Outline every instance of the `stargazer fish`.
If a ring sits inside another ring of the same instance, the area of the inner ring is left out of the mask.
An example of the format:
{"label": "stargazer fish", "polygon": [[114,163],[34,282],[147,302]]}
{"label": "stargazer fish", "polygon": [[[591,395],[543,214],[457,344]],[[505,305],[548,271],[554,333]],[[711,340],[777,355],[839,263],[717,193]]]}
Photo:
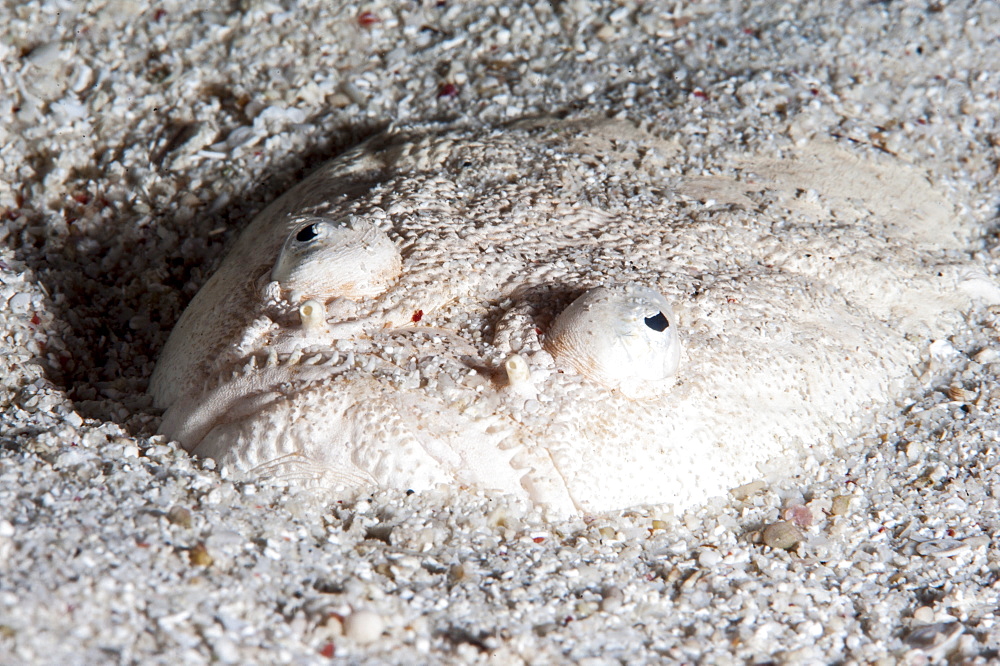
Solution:
{"label": "stargazer fish", "polygon": [[608,119],[535,119],[497,128],[404,128],[376,137],[328,163],[257,216],[183,314],[162,353],[150,386],[157,405],[166,409],[161,431],[187,448],[251,479],[272,478],[350,496],[384,486],[418,491],[440,485],[519,495],[560,516],[654,503],[684,508],[760,476],[760,464],[778,458],[794,459],[861,430],[917,382],[932,344],[960,325],[972,293],[995,299],[996,288],[976,272],[966,251],[973,232],[919,169],[869,148],[828,137],[754,145],[695,146],[696,140]]}

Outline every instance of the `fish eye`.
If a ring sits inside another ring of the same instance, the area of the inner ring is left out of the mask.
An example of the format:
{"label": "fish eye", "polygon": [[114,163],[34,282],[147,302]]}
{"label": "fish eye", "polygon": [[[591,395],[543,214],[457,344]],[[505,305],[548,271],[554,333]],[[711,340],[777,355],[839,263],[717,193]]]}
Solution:
{"label": "fish eye", "polygon": [[668,318],[661,312],[658,312],[654,315],[644,318],[644,324],[654,331],[661,332],[665,331],[670,325]]}
{"label": "fish eye", "polygon": [[545,347],[553,356],[557,365],[565,371],[576,372],[609,388],[616,389],[630,397],[653,397],[670,388],[677,372],[680,355],[680,345],[674,313],[666,299],[658,291],[639,285],[627,284],[613,287],[600,287],[589,290],[574,301],[553,321],[545,338]]}
{"label": "fish eye", "polygon": [[384,232],[367,220],[352,217],[345,220],[335,220],[317,217],[300,220],[300,225],[293,228],[285,242],[271,271],[271,279],[290,292],[292,300],[315,299],[322,303],[337,297],[353,299],[376,296],[385,292],[401,273],[401,258],[398,248]]}
{"label": "fish eye", "polygon": [[319,231],[317,229],[317,223],[311,223],[301,228],[295,235],[295,240],[302,243],[307,242],[315,238],[319,235]]}

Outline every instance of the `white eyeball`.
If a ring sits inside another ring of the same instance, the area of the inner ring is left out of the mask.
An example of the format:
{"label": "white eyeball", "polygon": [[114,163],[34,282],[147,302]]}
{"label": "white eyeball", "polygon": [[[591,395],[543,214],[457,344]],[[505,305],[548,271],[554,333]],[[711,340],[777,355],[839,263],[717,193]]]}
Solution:
{"label": "white eyeball", "polygon": [[545,348],[554,358],[558,367],[578,373],[609,388],[619,390],[628,397],[639,398],[655,397],[671,387],[678,369],[680,349],[676,318],[668,302],[660,293],[642,286],[629,284],[613,287],[602,287],[591,289],[575,300],[555,319],[545,338]]}
{"label": "white eyeball", "polygon": [[373,297],[384,293],[400,274],[402,264],[399,250],[386,234],[372,224],[358,218],[351,218],[343,223],[324,218],[311,217],[302,219],[286,240],[271,273],[271,279],[291,292],[293,301],[310,298],[325,302],[337,297],[352,299]]}

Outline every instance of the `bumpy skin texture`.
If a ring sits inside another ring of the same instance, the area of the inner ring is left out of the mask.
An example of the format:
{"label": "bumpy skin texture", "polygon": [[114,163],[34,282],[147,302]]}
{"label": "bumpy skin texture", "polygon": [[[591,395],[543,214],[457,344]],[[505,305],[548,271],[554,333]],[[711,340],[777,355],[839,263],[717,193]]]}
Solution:
{"label": "bumpy skin texture", "polygon": [[[959,287],[964,239],[953,210],[916,169],[826,138],[763,152],[735,146],[687,161],[673,142],[620,121],[548,119],[489,130],[410,130],[379,137],[331,162],[257,216],[178,322],[158,363],[150,391],[166,412],[161,430],[198,455],[209,456],[251,478],[272,477],[349,494],[382,485],[418,490],[440,484],[520,494],[559,514],[608,510],[651,502],[686,506],[756,477],[758,464],[779,456],[794,456],[859,428],[872,408],[888,403],[914,381],[930,341],[955,325],[965,304]],[[327,224],[323,236],[348,244],[319,250],[288,248],[320,236],[306,225],[318,219]],[[309,276],[310,289],[297,289],[297,275]],[[340,278],[355,270],[361,283]]]}

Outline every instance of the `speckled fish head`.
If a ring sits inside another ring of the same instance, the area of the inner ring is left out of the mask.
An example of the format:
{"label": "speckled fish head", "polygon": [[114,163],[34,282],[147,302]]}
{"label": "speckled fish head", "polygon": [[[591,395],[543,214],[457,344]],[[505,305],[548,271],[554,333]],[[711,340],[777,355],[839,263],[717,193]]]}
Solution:
{"label": "speckled fish head", "polygon": [[571,396],[616,410],[615,401],[652,400],[669,392],[678,369],[680,349],[676,316],[664,296],[651,288],[630,283],[593,287],[578,294],[520,288],[501,302],[469,309],[446,301],[433,312],[419,302],[385,308],[402,270],[400,249],[376,223],[354,216],[341,220],[306,215],[296,219],[270,270],[256,279],[257,318],[236,344],[231,366],[193,399],[169,410],[162,429],[203,457],[212,457],[251,476],[277,477],[343,492],[380,486],[424,489],[444,482],[526,496],[561,513],[579,510],[575,494],[561,474],[556,452],[535,446],[535,442],[568,437],[583,445],[586,435],[558,422],[544,404],[548,396]]}
{"label": "speckled fish head", "polygon": [[[166,411],[161,430],[190,450],[251,478],[268,477],[347,494],[380,487],[420,490],[441,484],[522,495],[558,514],[609,509],[651,502],[686,506],[753,477],[757,463],[806,448],[852,427],[860,413],[889,399],[911,380],[923,349],[915,337],[933,335],[961,305],[937,277],[961,235],[948,206],[918,174],[900,166],[865,161],[830,142],[788,151],[781,159],[724,149],[712,154],[718,173],[707,175],[705,157],[682,159],[678,145],[618,121],[550,121],[486,130],[402,132],[374,140],[328,164],[256,217],[180,319],[158,363],[150,391]],[[897,179],[907,190],[907,201],[856,206],[874,176]]]}

